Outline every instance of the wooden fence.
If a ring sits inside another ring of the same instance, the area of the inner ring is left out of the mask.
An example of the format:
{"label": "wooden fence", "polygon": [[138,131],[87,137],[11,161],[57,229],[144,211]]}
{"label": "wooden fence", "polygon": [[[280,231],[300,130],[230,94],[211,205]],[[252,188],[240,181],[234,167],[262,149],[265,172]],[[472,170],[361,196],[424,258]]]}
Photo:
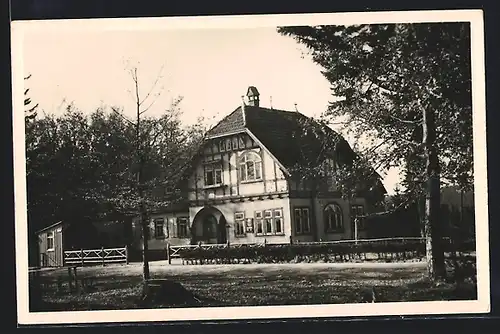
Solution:
{"label": "wooden fence", "polygon": [[70,250],[64,251],[64,266],[83,266],[87,264],[101,264],[103,265],[111,263],[124,263],[128,264],[129,259],[128,254],[128,247],[127,246],[120,248],[110,248],[92,249]]}

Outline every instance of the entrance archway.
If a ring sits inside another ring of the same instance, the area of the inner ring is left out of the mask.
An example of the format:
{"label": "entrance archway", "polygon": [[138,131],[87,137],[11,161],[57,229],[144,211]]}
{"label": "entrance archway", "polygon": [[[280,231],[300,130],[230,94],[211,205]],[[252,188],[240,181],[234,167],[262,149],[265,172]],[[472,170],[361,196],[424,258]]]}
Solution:
{"label": "entrance archway", "polygon": [[203,207],[196,215],[193,221],[192,232],[192,243],[194,243],[221,244],[227,242],[227,233],[226,220],[223,214],[216,207]]}

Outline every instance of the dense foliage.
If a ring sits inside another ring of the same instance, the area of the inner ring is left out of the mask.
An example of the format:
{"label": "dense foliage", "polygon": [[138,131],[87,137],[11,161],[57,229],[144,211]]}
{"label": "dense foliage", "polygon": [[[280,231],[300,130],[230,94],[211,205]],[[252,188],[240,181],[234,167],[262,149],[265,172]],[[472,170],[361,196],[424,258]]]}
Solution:
{"label": "dense foliage", "polygon": [[[303,26],[278,28],[279,33],[290,36],[307,47],[314,62],[321,66],[323,75],[329,81],[334,99],[323,116],[331,122],[342,123],[364,150],[362,155],[368,165],[380,170],[398,167],[405,173],[404,186],[404,201],[400,204],[408,206],[425,197],[425,207],[421,218],[427,240],[427,258],[429,274],[433,280],[446,276],[443,252],[441,248],[440,185],[442,181],[465,190],[470,189],[473,183],[471,66],[470,59],[470,24],[458,22],[453,23],[383,24],[343,26]],[[348,172],[357,173],[358,168]]]}
{"label": "dense foliage", "polygon": [[[115,111],[99,109],[88,115],[69,104],[61,116],[47,115],[30,120],[26,133],[26,161],[29,226],[35,230],[60,220],[87,222],[101,218],[120,217],[137,212],[137,197],[134,191],[136,186],[134,173],[135,163],[135,145],[134,130],[130,124]],[[168,204],[176,199],[184,171],[202,137],[202,130],[198,124],[193,127],[183,127],[180,121],[180,112],[177,108],[166,111],[161,117],[152,117],[143,119],[142,139],[147,144],[142,151],[145,159],[144,180],[143,186],[148,189],[146,198],[149,208]]]}

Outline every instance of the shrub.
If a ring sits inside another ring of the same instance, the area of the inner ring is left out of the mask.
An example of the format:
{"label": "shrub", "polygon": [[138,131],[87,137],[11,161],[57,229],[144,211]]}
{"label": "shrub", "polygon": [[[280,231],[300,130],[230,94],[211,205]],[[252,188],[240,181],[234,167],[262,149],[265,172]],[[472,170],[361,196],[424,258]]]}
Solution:
{"label": "shrub", "polygon": [[[395,254],[395,258],[417,258],[425,255],[425,244],[422,240],[416,239],[389,239],[385,240],[351,242],[313,243],[251,245],[238,245],[238,247],[217,247],[207,248],[201,247],[180,249],[179,253],[180,257],[186,260],[193,260],[201,263],[206,262],[229,263],[245,261],[247,262],[268,263],[297,262],[315,262],[319,261],[328,262],[339,260],[344,261],[348,259],[366,260],[366,253],[378,254],[378,258],[388,259],[388,254],[392,260]],[[464,249],[470,247],[471,243],[464,243],[459,246]],[[451,246],[447,243],[444,247],[449,249]]]}

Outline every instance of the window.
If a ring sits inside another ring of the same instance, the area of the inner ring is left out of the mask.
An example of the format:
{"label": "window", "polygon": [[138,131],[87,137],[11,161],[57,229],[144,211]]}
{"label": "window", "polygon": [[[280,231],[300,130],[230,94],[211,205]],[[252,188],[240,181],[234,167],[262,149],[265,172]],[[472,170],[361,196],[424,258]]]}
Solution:
{"label": "window", "polygon": [[273,225],[272,212],[271,210],[266,210],[264,213],[264,224],[265,230],[264,228],[265,234],[272,234],[273,230],[272,225]]}
{"label": "window", "polygon": [[363,205],[351,205],[351,219],[353,223],[355,223],[355,219],[359,216],[361,216],[359,219],[358,224],[358,229],[360,229],[360,230],[365,228],[364,223],[364,218],[362,217],[364,214],[364,209]]}
{"label": "window", "polygon": [[235,223],[235,235],[238,236],[244,236],[245,234],[245,214],[242,212],[237,212],[234,217]]}
{"label": "window", "polygon": [[343,224],[342,211],[338,204],[333,203],[326,206],[324,210],[324,225],[327,233],[328,232],[342,231],[344,227]]}
{"label": "window", "polygon": [[178,238],[187,238],[188,236],[188,223],[189,219],[185,217],[179,217],[177,220],[177,234]]}
{"label": "window", "polygon": [[215,164],[210,164],[205,166],[205,186],[211,186],[218,185],[222,184],[222,165],[219,163],[213,163]]}
{"label": "window", "polygon": [[51,231],[47,233],[47,251],[55,250],[54,249],[54,231]]}
{"label": "window", "polygon": [[225,140],[220,140],[219,143],[219,150],[220,152],[224,152],[226,149]]}
{"label": "window", "polygon": [[309,208],[295,208],[294,210],[295,224],[295,230],[296,234],[309,234],[310,232],[310,223]]}
{"label": "window", "polygon": [[245,143],[244,138],[245,137],[241,136],[239,137],[238,138],[238,145],[240,149],[244,149],[245,147]]}
{"label": "window", "polygon": [[255,214],[255,232],[257,235],[261,235],[264,233],[262,215],[262,211],[256,211]]}
{"label": "window", "polygon": [[165,238],[164,223],[164,219],[162,218],[156,218],[158,219],[154,219],[154,234],[155,238]]}
{"label": "window", "polygon": [[282,209],[270,209],[268,210],[255,212],[255,231],[256,235],[280,235],[284,234],[283,228],[283,224]]}
{"label": "window", "polygon": [[283,227],[282,210],[280,209],[276,209],[274,210],[273,211],[273,223],[274,233],[277,234],[283,234]]}
{"label": "window", "polygon": [[262,179],[262,162],[260,157],[257,153],[253,152],[247,152],[241,157],[239,166],[240,168],[240,177],[241,181],[254,181]]}
{"label": "window", "polygon": [[237,150],[238,148],[238,137],[233,137],[232,140],[232,150]]}

